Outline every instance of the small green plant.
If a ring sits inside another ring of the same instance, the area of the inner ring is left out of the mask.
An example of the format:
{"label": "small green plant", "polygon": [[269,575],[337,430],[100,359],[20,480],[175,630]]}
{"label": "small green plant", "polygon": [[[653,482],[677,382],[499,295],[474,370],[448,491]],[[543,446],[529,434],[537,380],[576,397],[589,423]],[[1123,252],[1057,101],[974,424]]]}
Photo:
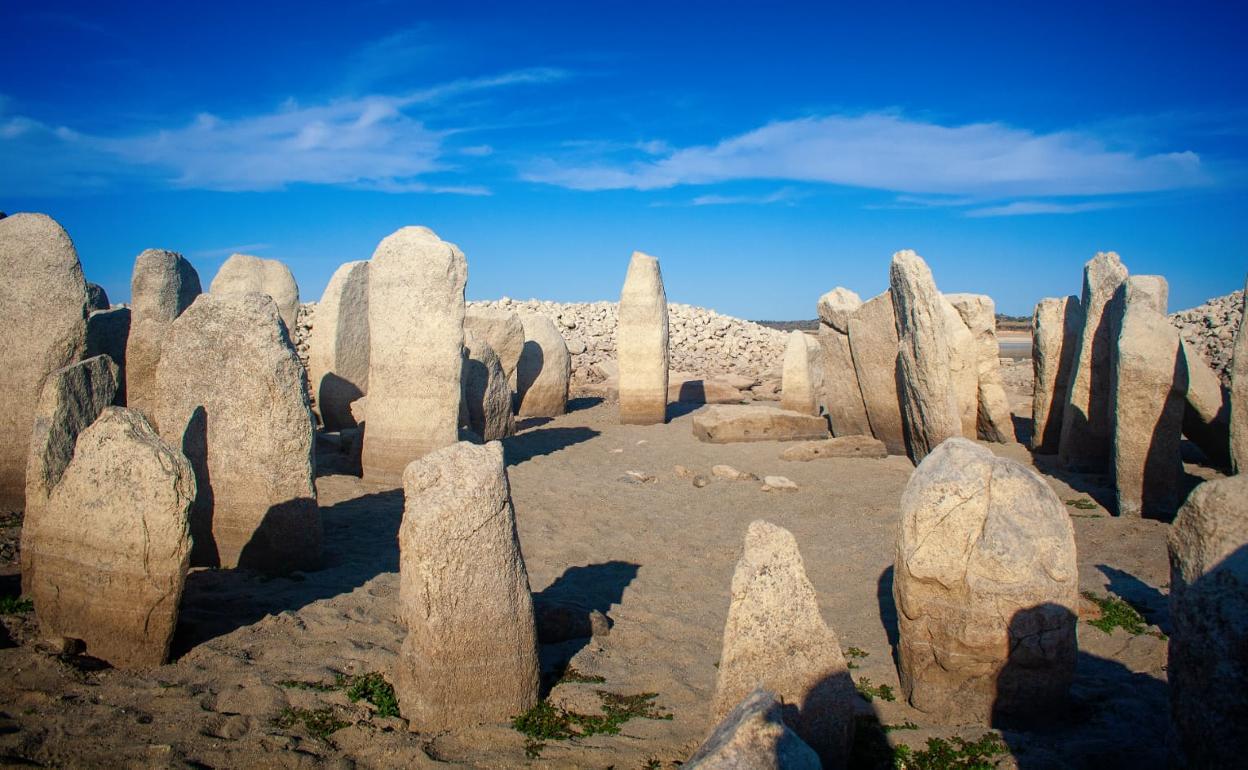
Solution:
{"label": "small green plant", "polygon": [[393,686],[379,673],[373,672],[354,677],[347,688],[345,693],[351,702],[357,702],[362,699],[374,706],[379,717],[399,717],[399,709]]}
{"label": "small green plant", "polygon": [[662,766],[662,762],[656,758],[650,758],[643,763],[640,770],[661,770]]}
{"label": "small green plant", "polygon": [[1112,633],[1114,628],[1121,628],[1133,635],[1149,634],[1163,640],[1167,638],[1164,634],[1149,630],[1147,621],[1135,607],[1119,597],[1111,595],[1102,597],[1090,592],[1083,592],[1083,596],[1097,606],[1101,612],[1101,617],[1087,621],[1089,624],[1100,629],[1106,633]]}
{"label": "small green plant", "polygon": [[873,686],[870,679],[865,677],[858,680],[855,684],[857,691],[866,701],[871,702],[877,697],[885,701],[891,702],[895,700],[895,695],[891,687],[885,684],[877,686]]}
{"label": "small green plant", "polygon": [[604,677],[596,675],[585,674],[572,666],[568,666],[560,678],[558,683],[603,683],[606,681]]}
{"label": "small green plant", "polygon": [[861,659],[866,657],[870,654],[854,645],[844,650],[844,655],[847,659],[847,668],[851,670],[859,668],[854,659]]}
{"label": "small green plant", "polygon": [[1088,498],[1085,497],[1081,498],[1076,498],[1065,500],[1065,505],[1081,510],[1096,510],[1098,507],[1096,503]]}
{"label": "small green plant", "polygon": [[573,740],[599,734],[618,735],[623,724],[635,718],[670,720],[674,716],[653,701],[659,696],[655,693],[625,695],[597,690],[603,713],[599,715],[588,715],[562,709],[542,700],[527,712],[513,718],[511,727],[526,736],[525,753],[530,758],[537,758],[548,740]]}
{"label": "small green plant", "polygon": [[899,770],[994,770],[1001,756],[1007,754],[1007,748],[1000,736],[994,733],[986,733],[977,741],[968,741],[959,736],[954,736],[950,742],[939,738],[929,738],[925,749],[916,751],[903,745],[894,748],[894,769]]}
{"label": "small green plant", "polygon": [[334,683],[330,683],[294,680],[281,680],[277,682],[278,686],[289,689],[294,689],[321,692],[329,692],[337,690],[343,686],[341,677]]}
{"label": "small green plant", "polygon": [[885,733],[903,730],[918,730],[918,725],[907,719],[904,723],[896,725],[882,725],[881,728]]}
{"label": "small green plant", "polygon": [[0,615],[9,615],[24,614],[33,611],[33,602],[29,599],[25,599],[15,596],[5,596],[0,598]]}
{"label": "small green plant", "polygon": [[333,709],[329,707],[325,707],[313,710],[299,708],[287,707],[274,719],[275,725],[283,729],[289,729],[301,723],[310,736],[326,741],[330,735],[338,730],[347,727],[349,723],[338,718]]}

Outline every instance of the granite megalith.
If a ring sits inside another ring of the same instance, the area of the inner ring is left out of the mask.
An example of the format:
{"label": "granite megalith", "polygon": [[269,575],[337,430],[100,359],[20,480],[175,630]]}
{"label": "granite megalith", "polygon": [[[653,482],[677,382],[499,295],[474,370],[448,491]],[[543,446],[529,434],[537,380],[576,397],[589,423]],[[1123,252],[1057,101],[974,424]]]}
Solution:
{"label": "granite megalith", "polygon": [[288,266],[279,260],[262,258],[243,254],[233,254],[222,265],[210,284],[209,293],[220,295],[256,292],[269,295],[279,308],[279,314],[289,333],[293,333],[300,304],[298,286]]}
{"label": "granite megalith", "polygon": [[571,374],[571,358],[565,341],[552,320],[547,316],[535,313],[524,313],[520,316],[525,336],[524,347],[516,367],[516,413],[520,418],[539,417],[553,417],[566,413]]}
{"label": "granite megalith", "polygon": [[500,440],[515,433],[515,419],[512,406],[512,393],[499,358],[491,346],[472,332],[465,331],[465,346],[467,355],[464,361],[464,397],[468,427],[485,442]]}
{"label": "granite megalith", "polygon": [[1044,298],[1036,306],[1032,323],[1032,357],[1034,382],[1033,399],[1033,426],[1031,449],[1042,454],[1056,454],[1058,450],[1064,409],[1076,349],[1083,322],[1082,306],[1078,297],[1071,295],[1065,298]]}
{"label": "granite megalith", "polygon": [[369,330],[369,262],[361,260],[344,263],[333,274],[317,307],[314,325],[309,339],[308,378],[325,431],[334,431],[358,426],[350,411],[350,403],[368,393],[370,343]]}
{"label": "granite megalith", "polygon": [[156,373],[164,340],[170,325],[202,292],[199,276],[192,264],[179,254],[167,250],[149,249],[139,254],[135,261],[131,281],[131,325],[126,347],[126,406],[142,413],[156,428],[160,426],[155,418],[156,396]]}
{"label": "granite megalith", "polygon": [[668,391],[669,349],[668,307],[658,259],[640,252],[633,252],[620,297],[617,328],[617,351],[619,366],[619,412],[621,422],[627,424],[660,424],[665,422]]}
{"label": "granite megalith", "polygon": [[849,319],[849,339],[856,378],[869,422],[871,435],[884,442],[890,454],[902,455],[907,453],[898,390],[898,341],[891,291],[886,291],[863,304]]}
{"label": "granite megalith", "polygon": [[819,395],[822,388],[822,368],[820,360],[820,347],[816,339],[801,331],[795,330],[789,333],[783,363],[781,408],[812,415],[820,415]]}

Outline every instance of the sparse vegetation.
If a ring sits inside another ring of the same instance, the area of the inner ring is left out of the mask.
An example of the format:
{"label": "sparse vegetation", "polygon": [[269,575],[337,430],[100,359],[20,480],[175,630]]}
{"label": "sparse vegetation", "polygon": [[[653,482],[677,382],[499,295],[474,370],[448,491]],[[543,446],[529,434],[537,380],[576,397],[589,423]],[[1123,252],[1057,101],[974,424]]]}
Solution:
{"label": "sparse vegetation", "polygon": [[866,701],[871,702],[877,697],[885,701],[891,702],[895,700],[895,695],[891,687],[885,684],[876,686],[872,685],[870,679],[865,677],[858,680],[855,684],[857,691]]}
{"label": "sparse vegetation", "polygon": [[918,725],[907,719],[904,723],[896,725],[882,725],[881,728],[885,733],[903,730],[918,730]]}
{"label": "sparse vegetation", "polygon": [[1007,754],[1007,748],[1000,736],[994,733],[987,733],[976,741],[968,741],[957,735],[949,741],[938,738],[929,738],[925,749],[916,751],[905,745],[894,747],[894,769],[899,770],[993,770],[1003,755]]}
{"label": "sparse vegetation", "polygon": [[572,666],[568,666],[560,678],[558,683],[603,683],[606,681],[604,677],[596,675],[591,675],[581,672]]}
{"label": "sparse vegetation", "polygon": [[623,724],[635,718],[670,720],[674,716],[653,701],[659,696],[655,693],[625,695],[597,690],[603,713],[599,715],[588,715],[559,708],[546,701],[541,701],[527,712],[513,718],[512,727],[527,737],[525,751],[528,758],[537,758],[549,740],[573,740],[599,734],[618,735]]}
{"label": "sparse vegetation", "polygon": [[16,596],[5,596],[0,598],[0,615],[9,615],[24,614],[33,611],[33,603],[30,599],[26,599]]}
{"label": "sparse vegetation", "polygon": [[1085,497],[1081,498],[1074,498],[1066,500],[1065,504],[1070,507],[1080,510],[1095,510],[1099,507],[1095,502],[1088,498]]}
{"label": "sparse vegetation", "polygon": [[399,711],[396,694],[393,687],[380,673],[372,672],[351,679],[346,690],[347,697],[353,702],[357,702],[362,699],[371,704],[376,710],[377,715],[381,717],[399,717]]}
{"label": "sparse vegetation", "polygon": [[1114,628],[1120,628],[1133,635],[1149,634],[1163,640],[1167,638],[1164,634],[1149,629],[1147,621],[1137,608],[1121,598],[1111,595],[1102,597],[1090,592],[1083,592],[1083,596],[1098,607],[1101,613],[1100,617],[1086,621],[1091,625],[1107,633],[1112,633]]}
{"label": "sparse vegetation", "polygon": [[274,719],[274,724],[280,728],[289,729],[301,724],[311,737],[326,741],[330,735],[350,724],[340,719],[331,707],[325,707],[313,710],[299,708],[287,707]]}
{"label": "sparse vegetation", "polygon": [[10,528],[22,526],[23,518],[23,511],[10,511],[0,513],[0,528]]}
{"label": "sparse vegetation", "polygon": [[844,654],[847,660],[847,668],[851,670],[859,668],[854,659],[861,659],[866,657],[870,654],[854,645],[844,650]]}
{"label": "sparse vegetation", "polygon": [[343,685],[342,681],[343,677],[340,676],[334,683],[315,682],[292,680],[281,680],[277,682],[278,686],[289,689],[306,690],[320,692],[329,692],[341,689]]}

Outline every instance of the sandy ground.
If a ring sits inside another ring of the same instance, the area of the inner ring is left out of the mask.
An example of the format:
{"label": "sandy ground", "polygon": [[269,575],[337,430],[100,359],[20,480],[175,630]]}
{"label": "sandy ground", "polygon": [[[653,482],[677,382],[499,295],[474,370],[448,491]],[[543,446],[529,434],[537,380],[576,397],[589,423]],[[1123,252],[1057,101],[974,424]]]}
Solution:
{"label": "sandy ground", "polygon": [[[691,753],[711,727],[706,709],[713,691],[731,576],[748,523],[763,517],[794,532],[825,617],[843,642],[867,652],[852,675],[898,689],[891,642],[895,635],[891,566],[900,495],[912,469],[907,459],[828,459],[799,464],[780,460],[781,443],[708,445],[692,438],[690,405],[672,406],[676,417],[662,426],[620,426],[614,404],[579,398],[570,413],[554,420],[531,420],[505,445],[522,547],[538,604],[562,622],[542,624],[546,635],[584,622],[593,609],[610,617],[609,633],[541,646],[548,688],[568,664],[604,683],[559,683],[550,700],[587,713],[599,703],[595,689],[625,694],[653,693],[672,719],[628,721],[619,735],[548,744],[538,760],[525,757],[524,738],[507,724],[469,725],[445,734],[412,733],[400,718],[380,718],[342,693],[284,686],[283,682],[332,682],[336,675],[389,674],[403,636],[396,617],[400,491],[375,488],[340,472],[344,458],[321,443],[319,490],[325,526],[325,568],[272,580],[236,571],[194,571],[188,581],[172,663],[144,673],[119,673],[87,658],[40,650],[31,614],[5,615],[0,654],[0,765],[75,767],[421,767],[445,764],[485,767],[673,767]],[[1079,664],[1068,707],[1040,729],[1003,733],[1010,750],[1001,767],[1163,768],[1168,720],[1165,641],[1152,635],[1107,634],[1081,620]],[[1167,631],[1165,522],[1113,518],[1098,504],[1089,510],[1072,508],[1083,590],[1117,593],[1143,607],[1155,633]],[[901,702],[861,701],[860,749],[886,740],[920,746],[930,736],[980,737],[986,727],[938,725]],[[784,474],[801,487],[794,493],[764,493],[756,481],[716,481],[701,489],[673,473],[678,463],[705,474],[718,462],[755,474]],[[1108,500],[1104,478],[1058,475],[1043,457],[1039,465],[1061,500]],[[348,725],[321,739],[299,726],[278,726],[283,710],[327,708]],[[2,594],[16,594],[15,526],[0,528]],[[1012,393],[1022,430],[1029,424],[1029,394]],[[1023,445],[994,445],[999,453],[1031,464]],[[873,716],[885,725],[916,724],[917,728],[884,733],[868,727]],[[650,484],[628,481],[627,470],[655,476]]]}

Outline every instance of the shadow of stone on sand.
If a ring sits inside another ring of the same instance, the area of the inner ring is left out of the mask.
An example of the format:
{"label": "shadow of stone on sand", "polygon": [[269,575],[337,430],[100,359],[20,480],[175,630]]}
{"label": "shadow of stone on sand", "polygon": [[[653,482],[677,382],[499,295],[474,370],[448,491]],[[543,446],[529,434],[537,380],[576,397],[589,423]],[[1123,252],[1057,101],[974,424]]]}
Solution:
{"label": "shadow of stone on sand", "polygon": [[1097,564],[1097,569],[1103,573],[1109,581],[1107,590],[1120,597],[1138,610],[1150,624],[1156,625],[1167,635],[1171,633],[1169,613],[1169,596],[1131,574],[1105,564]]}
{"label": "shadow of stone on sand", "polygon": [[503,439],[505,461],[507,466],[517,465],[537,457],[554,453],[574,444],[584,442],[600,435],[599,431],[584,427],[554,427],[531,430]]}
{"label": "shadow of stone on sand", "polygon": [[591,613],[596,611],[606,616],[611,608],[622,601],[624,591],[637,575],[641,565],[619,560],[568,568],[545,589],[533,595],[539,643],[541,647],[544,693],[561,677],[572,657],[588,644],[593,632]]}

